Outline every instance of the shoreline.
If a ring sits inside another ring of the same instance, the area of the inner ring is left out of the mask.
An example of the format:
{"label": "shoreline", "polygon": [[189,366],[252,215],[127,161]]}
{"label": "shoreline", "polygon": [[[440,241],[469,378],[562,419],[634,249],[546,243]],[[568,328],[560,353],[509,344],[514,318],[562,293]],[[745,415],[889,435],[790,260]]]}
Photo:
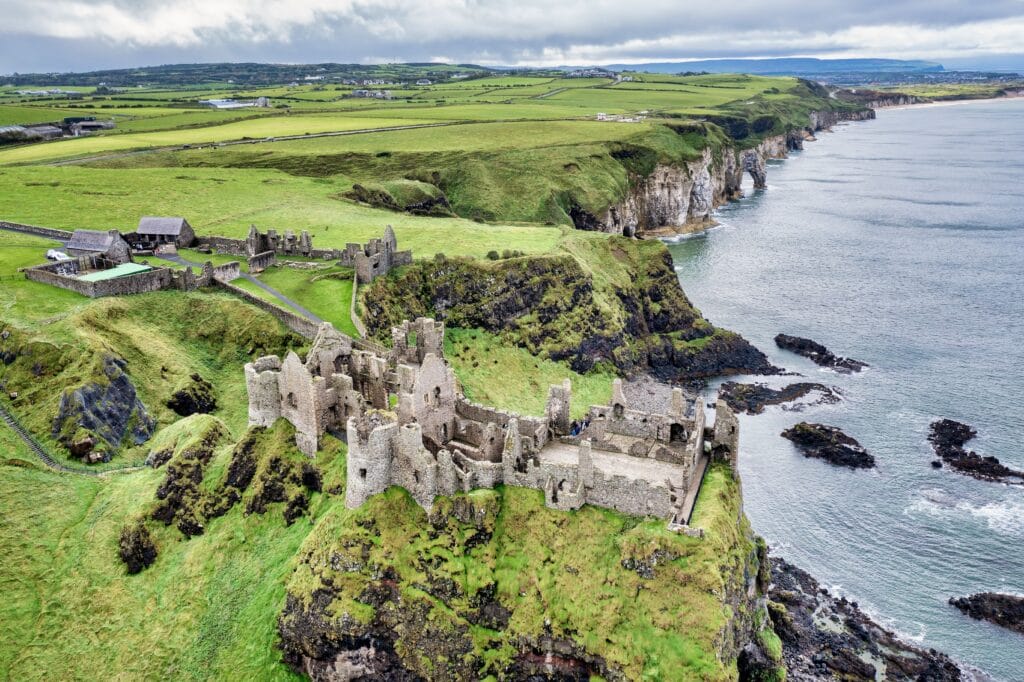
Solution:
{"label": "shoreline", "polygon": [[989,97],[967,98],[940,100],[876,107],[873,109],[888,111],[912,109],[930,107],[954,106],[974,103],[989,102],[998,102],[1020,100],[1024,99],[1024,95],[1005,95],[996,97]]}
{"label": "shoreline", "polygon": [[[900,629],[896,620],[877,608],[873,608],[869,601],[854,601],[857,595],[841,588],[833,594],[822,587],[818,601],[830,603],[833,610],[839,605],[844,609],[852,608],[860,622],[871,624],[868,630],[874,634],[884,633],[889,641],[901,644],[908,650],[925,652],[958,668],[962,680],[966,682],[993,682],[997,679],[985,670],[953,653],[930,644],[926,634],[915,635]],[[645,235],[645,238],[657,239],[668,246],[693,238],[702,236],[722,224],[713,218],[692,227],[688,226],[673,232],[663,229],[659,233]],[[1008,100],[1024,100],[1024,96],[1017,95],[971,98],[925,102],[872,108],[890,110],[904,110],[928,107],[949,107],[966,104]],[[815,673],[814,666],[802,671],[801,667],[811,662],[811,656],[804,652],[794,651],[790,642],[784,644],[787,671],[791,673]],[[788,560],[800,561],[781,549],[778,553],[773,549],[771,553],[772,560],[788,564]],[[817,588],[816,576],[801,570],[799,563],[789,567],[811,579]],[[779,585],[773,579],[770,590],[780,589]],[[729,200],[722,207],[732,204],[736,200]],[[778,161],[790,160],[788,154]],[[745,334],[740,329],[734,328],[737,333]],[[821,652],[811,652],[817,654],[821,659]],[[745,490],[740,493],[745,497]]]}

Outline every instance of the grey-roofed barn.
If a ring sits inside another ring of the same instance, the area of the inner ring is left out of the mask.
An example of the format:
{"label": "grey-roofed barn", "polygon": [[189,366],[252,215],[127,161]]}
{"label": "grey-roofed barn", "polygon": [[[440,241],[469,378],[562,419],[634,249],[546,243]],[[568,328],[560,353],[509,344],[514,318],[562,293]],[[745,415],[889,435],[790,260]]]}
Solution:
{"label": "grey-roofed barn", "polygon": [[136,235],[150,246],[157,246],[163,244],[174,244],[179,247],[187,247],[193,242],[195,237],[193,229],[185,219],[180,217],[155,217],[147,216],[141,218],[138,225]]}
{"label": "grey-roofed barn", "polygon": [[130,250],[128,245],[117,230],[100,231],[80,229],[75,230],[67,244],[67,252],[73,256],[79,256],[100,255],[104,256],[115,264],[130,262]]}

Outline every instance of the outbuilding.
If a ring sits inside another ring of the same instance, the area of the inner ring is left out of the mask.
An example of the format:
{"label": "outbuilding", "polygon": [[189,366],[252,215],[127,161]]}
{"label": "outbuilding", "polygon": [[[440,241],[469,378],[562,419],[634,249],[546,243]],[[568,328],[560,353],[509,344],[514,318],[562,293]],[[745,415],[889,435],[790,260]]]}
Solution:
{"label": "outbuilding", "polygon": [[131,261],[130,250],[129,246],[117,230],[101,231],[80,229],[74,231],[71,238],[67,244],[66,251],[73,256],[89,256],[96,255],[103,256],[114,264],[123,264]]}
{"label": "outbuilding", "polygon": [[162,245],[171,244],[181,248],[189,247],[195,239],[194,231],[186,220],[181,217],[153,217],[147,216],[140,219],[136,233],[137,241],[141,243],[142,248],[155,248]]}

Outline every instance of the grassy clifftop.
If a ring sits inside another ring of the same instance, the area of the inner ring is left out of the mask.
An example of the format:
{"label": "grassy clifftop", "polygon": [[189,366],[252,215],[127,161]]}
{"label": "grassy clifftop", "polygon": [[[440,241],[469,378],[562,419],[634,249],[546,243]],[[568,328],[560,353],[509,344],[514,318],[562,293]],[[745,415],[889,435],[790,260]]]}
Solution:
{"label": "grassy clifftop", "polygon": [[521,679],[543,672],[545,654],[554,653],[555,674],[575,679],[729,680],[736,676],[732,623],[752,619],[752,605],[727,603],[725,595],[744,592],[746,577],[759,571],[751,538],[740,513],[738,488],[728,468],[712,468],[698,502],[696,523],[708,531],[703,541],[668,532],[661,521],[640,521],[588,506],[572,514],[548,510],[539,491],[508,487],[440,500],[429,516],[398,488],[353,511],[335,509],[307,538],[288,588],[288,604],[279,622],[285,658],[291,665],[319,674],[349,661],[356,669],[379,679],[411,674],[434,680]]}
{"label": "grassy clifftop", "polygon": [[764,355],[733,333],[714,327],[693,307],[678,284],[667,249],[660,242],[643,242],[624,238],[570,233],[559,250],[546,256],[485,261],[437,257],[429,261],[419,261],[361,290],[361,299],[371,333],[387,339],[391,327],[410,317],[434,316],[454,328],[481,328],[540,357],[565,361],[574,371],[613,370],[621,372],[650,371],[666,379],[697,379],[739,371],[758,372],[772,371]]}

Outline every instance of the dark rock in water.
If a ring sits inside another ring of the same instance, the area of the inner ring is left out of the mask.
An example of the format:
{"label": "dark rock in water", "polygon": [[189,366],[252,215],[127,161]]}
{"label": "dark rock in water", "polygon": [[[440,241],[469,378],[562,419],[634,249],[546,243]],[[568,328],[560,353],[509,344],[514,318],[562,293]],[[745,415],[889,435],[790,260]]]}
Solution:
{"label": "dark rock in water", "polygon": [[140,519],[134,524],[126,526],[122,529],[119,545],[119,556],[126,565],[129,574],[136,574],[153,564],[157,557],[157,549],[146,526]]}
{"label": "dark rock in water", "polygon": [[834,464],[854,468],[871,468],[875,466],[875,460],[856,440],[844,433],[837,427],[802,422],[782,432],[781,436],[791,441],[808,457],[824,459]]}
{"label": "dark rock in water", "polygon": [[208,414],[216,410],[217,404],[213,391],[213,386],[198,374],[193,374],[190,378],[190,382],[175,392],[167,402],[167,406],[180,416],[185,417],[195,414]]}
{"label": "dark rock in water", "polygon": [[950,598],[949,603],[976,620],[985,620],[1024,635],[1024,597],[997,593],[986,592],[958,598]]}
{"label": "dark rock in water", "polygon": [[[928,437],[936,454],[947,464],[955,470],[982,480],[1016,483],[1024,483],[1024,472],[1014,470],[1004,465],[995,457],[984,457],[973,451],[968,451],[963,447],[966,442],[974,438],[977,432],[969,425],[949,419],[942,419],[931,423],[931,432]],[[1009,479],[1019,479],[1014,481]]]}
{"label": "dark rock in water", "polygon": [[872,681],[882,679],[905,682],[926,680],[930,682],[956,682],[962,679],[958,666],[944,654],[915,647],[900,640],[891,632],[881,627],[862,612],[854,602],[832,596],[807,573],[779,558],[771,558],[772,584],[769,593],[769,612],[775,631],[781,639],[788,680],[795,682],[818,680]]}
{"label": "dark rock in water", "polygon": [[817,403],[834,403],[839,401],[837,391],[823,384],[804,382],[791,384],[779,389],[774,389],[762,383],[750,384],[727,382],[720,387],[719,395],[734,411],[744,411],[750,414],[760,414],[767,405],[775,405],[798,400],[814,392],[822,393]]}
{"label": "dark rock in water", "polygon": [[853,373],[858,372],[868,366],[867,364],[850,358],[836,356],[824,346],[810,339],[780,333],[774,339],[778,347],[795,353],[811,360],[820,366],[830,368],[842,373]]}
{"label": "dark rock in water", "polygon": [[149,439],[155,429],[155,422],[148,414],[145,406],[139,399],[135,388],[125,371],[126,361],[110,356],[103,358],[103,380],[86,384],[62,395],[52,430],[52,436],[67,447],[89,435],[94,435],[116,450],[126,438],[134,445],[139,445]]}

